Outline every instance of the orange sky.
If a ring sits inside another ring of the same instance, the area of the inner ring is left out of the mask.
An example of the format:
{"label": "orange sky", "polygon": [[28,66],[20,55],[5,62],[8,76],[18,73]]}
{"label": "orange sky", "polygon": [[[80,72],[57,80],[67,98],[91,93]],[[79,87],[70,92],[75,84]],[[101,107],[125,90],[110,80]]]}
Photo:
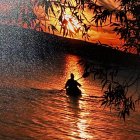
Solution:
{"label": "orange sky", "polygon": [[[118,35],[117,37],[115,33],[111,31],[111,27],[107,26],[105,27],[96,29],[98,28],[94,27],[90,28],[89,32],[90,38],[89,42],[96,42],[100,41],[102,43],[115,46],[120,46],[122,45],[122,41],[119,40],[119,36]],[[8,14],[12,13],[12,12],[15,8],[15,7],[17,0],[1,0],[0,3],[0,12],[1,10],[0,16],[1,20],[0,20],[1,22],[2,18]],[[112,0],[101,0],[98,2],[102,5],[106,5],[105,6],[111,9],[117,6],[119,4],[117,4]],[[39,17],[43,16],[44,18],[45,14],[44,9],[42,8],[38,8],[40,9],[36,9],[36,13],[38,16]],[[87,15],[89,19],[91,18],[93,13],[92,12],[92,11],[87,10]],[[82,39],[80,35],[76,36],[75,37],[75,38],[80,39]],[[60,33],[58,32],[55,33],[58,35],[60,35]],[[46,22],[42,20],[43,25]],[[52,24],[54,22],[53,18],[52,20]],[[48,22],[47,20],[46,24]],[[58,28],[59,30],[59,27]]]}
{"label": "orange sky", "polygon": [[[111,45],[111,46],[113,45],[114,47],[118,46],[122,46],[123,41],[119,40],[119,36],[118,36],[112,31],[111,27],[107,26],[101,28],[91,27],[89,31],[90,32],[88,32],[90,36],[90,40],[87,40],[91,42],[96,42],[100,41],[101,43]],[[116,3],[112,0],[102,0],[102,1],[100,0],[100,4],[102,5],[106,5],[107,7],[111,9],[117,7],[118,5],[118,3]],[[38,16],[43,18],[45,15],[44,8],[40,7],[41,8],[36,8],[36,12]],[[91,19],[93,15],[93,12],[91,10],[87,9],[86,9],[86,17],[89,19]],[[81,39],[85,40],[81,37],[81,34],[74,37],[77,39]],[[54,23],[54,19],[52,18],[50,18],[51,23]],[[55,34],[60,35],[58,32],[55,32]],[[71,13],[68,10],[67,14]],[[45,24],[45,23],[42,19],[42,23]],[[60,29],[60,27],[58,27],[56,28]]]}

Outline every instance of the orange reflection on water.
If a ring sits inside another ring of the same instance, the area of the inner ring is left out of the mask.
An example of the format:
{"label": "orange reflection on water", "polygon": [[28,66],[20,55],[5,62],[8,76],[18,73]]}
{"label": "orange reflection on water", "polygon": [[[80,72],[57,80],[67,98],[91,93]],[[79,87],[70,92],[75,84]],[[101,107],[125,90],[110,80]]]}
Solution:
{"label": "orange reflection on water", "polygon": [[[94,137],[90,135],[87,131],[87,127],[89,126],[87,120],[83,119],[79,119],[78,123],[77,121],[77,126],[79,130],[79,137],[82,138],[87,139],[91,139]],[[82,114],[81,113],[81,115],[82,115]],[[83,115],[84,115],[84,114],[83,113]]]}
{"label": "orange reflection on water", "polygon": [[[75,80],[79,79],[82,75],[83,71],[83,68],[78,64],[79,58],[78,56],[70,55],[66,55],[65,62],[65,78],[68,79],[70,78],[70,74],[73,73],[75,77]],[[82,79],[79,80],[82,85]]]}
{"label": "orange reflection on water", "polygon": [[[69,97],[70,109],[70,110],[67,108],[68,109],[67,112],[73,112],[76,120],[73,120],[75,125],[73,125],[73,122],[69,129],[72,131],[70,132],[72,136],[75,136],[72,139],[73,140],[75,140],[75,137],[77,137],[87,139],[91,139],[94,137],[90,135],[89,135],[87,131],[87,129],[89,126],[88,120],[86,119],[85,119],[87,114],[85,113],[87,112],[82,112],[79,110],[86,107],[86,103],[82,101],[78,98],[73,98]],[[83,72],[83,70],[84,70],[82,66],[78,64],[78,61],[80,58],[76,56],[72,55],[67,55],[65,59],[66,63],[65,61],[65,74],[66,80],[70,78],[70,74],[73,73],[75,76],[75,80],[80,79],[78,81],[82,86],[84,88],[81,88],[82,92],[85,92],[84,87],[85,85],[86,87],[86,83],[84,79],[82,79],[84,78],[78,79],[82,76]],[[84,98],[85,93],[82,93],[82,98]],[[77,131],[75,131],[75,126],[77,129]]]}

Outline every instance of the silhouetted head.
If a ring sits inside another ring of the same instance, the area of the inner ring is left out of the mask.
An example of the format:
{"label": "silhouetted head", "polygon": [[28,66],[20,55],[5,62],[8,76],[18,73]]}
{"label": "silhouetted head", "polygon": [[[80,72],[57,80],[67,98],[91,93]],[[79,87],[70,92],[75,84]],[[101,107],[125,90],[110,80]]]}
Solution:
{"label": "silhouetted head", "polygon": [[75,74],[71,73],[71,79],[74,79],[74,75]]}

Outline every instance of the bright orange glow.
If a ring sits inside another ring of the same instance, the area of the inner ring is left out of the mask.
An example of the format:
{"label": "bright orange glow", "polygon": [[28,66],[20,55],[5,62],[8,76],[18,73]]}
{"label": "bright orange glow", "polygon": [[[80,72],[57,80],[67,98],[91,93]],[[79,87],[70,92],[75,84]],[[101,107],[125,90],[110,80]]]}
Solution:
{"label": "bright orange glow", "polygon": [[67,15],[64,15],[63,19],[67,21],[67,25],[66,25],[68,30],[73,31],[71,32],[76,33],[81,27],[80,23],[77,21],[79,20],[77,20],[73,17],[71,15],[65,14]]}
{"label": "bright orange glow", "polygon": [[[60,25],[61,25],[66,28],[70,33],[70,31],[72,32],[74,36],[71,36],[76,39],[84,40],[86,39],[82,38],[82,34],[83,33],[79,32],[83,30],[83,28],[75,17],[72,16],[71,13],[70,9],[66,8],[65,15],[63,15],[62,23],[57,23],[57,19],[59,18],[60,14],[57,15],[57,17],[54,17],[53,12],[52,14],[50,10],[50,16],[48,17],[45,12],[45,7],[39,6],[35,6],[34,11],[38,18],[37,22],[35,23],[39,23],[40,21],[40,25],[45,33],[46,32],[52,33],[52,32],[48,30],[48,25],[51,24],[55,26],[56,26],[57,30],[60,31]],[[88,41],[91,42],[97,42],[99,41],[104,44],[109,44],[107,45],[113,46],[119,48],[122,46],[123,42],[119,40],[119,36],[116,36],[116,34],[110,30],[112,30],[112,28],[108,26],[103,28],[99,28],[97,29],[94,25],[93,28],[92,26],[88,32],[88,33],[90,37]],[[92,11],[90,11],[87,7],[84,12],[84,13],[87,18],[87,19],[91,19],[93,15]],[[58,9],[54,7],[55,12],[56,14]],[[60,35],[60,32],[56,32],[55,33],[56,35]],[[88,24],[86,20],[83,21],[85,22],[83,23]],[[68,36],[66,37],[69,37],[69,33]]]}
{"label": "bright orange glow", "polygon": [[[74,62],[78,62],[79,60],[80,59],[76,56],[72,55],[68,55],[67,57],[66,55],[65,61],[66,67],[65,65],[65,70],[66,80],[70,78],[70,74],[73,73],[75,75],[75,79],[77,79],[81,77],[83,71],[81,66]],[[81,79],[80,82],[82,82]]]}

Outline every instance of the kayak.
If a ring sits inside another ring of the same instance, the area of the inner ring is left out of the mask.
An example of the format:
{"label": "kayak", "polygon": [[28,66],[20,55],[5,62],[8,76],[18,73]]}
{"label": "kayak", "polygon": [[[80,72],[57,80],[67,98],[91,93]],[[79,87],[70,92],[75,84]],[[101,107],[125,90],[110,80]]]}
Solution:
{"label": "kayak", "polygon": [[79,88],[73,89],[67,88],[66,90],[66,94],[72,96],[81,96],[81,90]]}

